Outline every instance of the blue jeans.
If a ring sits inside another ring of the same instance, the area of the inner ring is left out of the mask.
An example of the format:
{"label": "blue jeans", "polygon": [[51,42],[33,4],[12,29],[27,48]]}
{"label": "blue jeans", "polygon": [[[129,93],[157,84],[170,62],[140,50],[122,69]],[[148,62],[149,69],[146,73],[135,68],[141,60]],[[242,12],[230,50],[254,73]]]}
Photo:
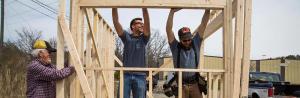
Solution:
{"label": "blue jeans", "polygon": [[[124,98],[130,98],[131,91],[132,91],[133,97],[134,98],[146,98],[146,75],[141,74],[129,73],[124,73],[124,88],[123,86],[124,92]],[[119,95],[119,89],[118,91],[118,97]],[[119,96],[118,98],[120,98]]]}

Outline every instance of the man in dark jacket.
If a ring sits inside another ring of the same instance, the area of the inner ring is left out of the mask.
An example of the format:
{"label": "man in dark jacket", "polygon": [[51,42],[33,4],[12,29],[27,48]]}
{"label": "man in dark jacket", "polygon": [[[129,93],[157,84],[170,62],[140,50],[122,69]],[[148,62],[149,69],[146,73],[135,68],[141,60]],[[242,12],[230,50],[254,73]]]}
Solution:
{"label": "man in dark jacket", "polygon": [[[172,54],[174,67],[177,68],[182,68],[197,69],[198,63],[199,63],[200,49],[201,43],[204,37],[203,37],[205,29],[209,19],[210,10],[205,10],[201,23],[195,31],[195,36],[192,35],[191,30],[187,27],[182,27],[182,28],[178,30],[179,41],[176,40],[174,36],[174,32],[172,31],[173,23],[173,19],[174,13],[178,11],[180,9],[171,9],[171,10],[168,17],[166,28],[167,36],[168,36],[168,40]],[[199,79],[199,74],[198,74],[194,72],[183,72],[183,76],[182,78],[183,82],[182,93],[182,98],[202,98],[201,88],[199,88],[199,83],[198,85]]]}

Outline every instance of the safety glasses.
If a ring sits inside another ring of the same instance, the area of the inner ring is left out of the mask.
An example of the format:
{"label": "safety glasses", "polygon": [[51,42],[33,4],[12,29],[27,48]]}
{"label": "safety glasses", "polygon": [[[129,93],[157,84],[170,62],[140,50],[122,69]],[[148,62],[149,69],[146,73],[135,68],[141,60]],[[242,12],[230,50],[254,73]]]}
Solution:
{"label": "safety glasses", "polygon": [[191,40],[192,39],[188,39],[186,40],[182,40],[182,42],[190,42]]}

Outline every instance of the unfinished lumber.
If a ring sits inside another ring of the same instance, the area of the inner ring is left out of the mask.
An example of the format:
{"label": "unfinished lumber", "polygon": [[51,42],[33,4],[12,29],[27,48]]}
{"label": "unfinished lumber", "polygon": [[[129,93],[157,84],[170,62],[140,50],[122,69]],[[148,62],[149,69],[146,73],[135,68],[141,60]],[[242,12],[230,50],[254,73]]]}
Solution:
{"label": "unfinished lumber", "polygon": [[[90,33],[89,31],[90,34],[91,32],[91,36],[93,44],[93,46],[92,44],[93,48],[97,48],[96,45],[96,40],[92,26],[92,22],[93,23],[90,18],[91,18],[93,11],[92,13],[92,9],[85,9],[87,21]],[[109,95],[110,95],[109,92],[110,86],[108,84],[105,72],[101,71],[102,73],[102,74],[104,81],[105,87],[108,94]],[[104,64],[100,61],[100,55],[97,49],[95,49],[95,51],[97,55],[96,55],[98,63],[100,66],[101,68]],[[110,98],[112,98],[111,96]]]}
{"label": "unfinished lumber", "polygon": [[178,82],[179,80],[178,85],[178,98],[182,98],[182,87],[183,89],[182,84],[183,86],[182,81],[182,71],[179,71],[178,74]]}
{"label": "unfinished lumber", "polygon": [[[57,64],[57,69],[61,69],[64,68],[64,40],[61,29],[59,25],[57,25],[58,29],[57,34],[58,38],[57,39],[57,56],[56,60],[57,62],[56,66]],[[65,88],[65,80],[60,80],[56,82],[56,98],[63,98],[65,97],[65,93],[64,90],[65,92],[64,86]],[[59,11],[59,16],[64,16],[65,14],[65,5],[66,1],[64,0],[60,0],[59,5],[60,13]]]}
{"label": "unfinished lumber", "polygon": [[76,48],[75,45],[74,41],[71,35],[71,33],[66,25],[65,20],[63,17],[59,17],[59,24],[62,29],[62,30],[64,37],[68,37],[69,38],[65,40],[67,44],[68,48],[70,52],[71,57],[75,63],[75,69],[79,79],[81,86],[83,89],[84,95],[88,98],[94,98],[94,95],[93,97],[90,87],[89,89],[89,85],[87,79],[83,70],[82,63],[80,60],[80,58]]}
{"label": "unfinished lumber", "polygon": [[82,0],[78,3],[81,7],[98,8],[206,8],[217,9],[221,9],[225,6],[226,2],[226,0]]}
{"label": "unfinished lumber", "polygon": [[244,10],[245,16],[244,28],[243,43],[243,52],[242,67],[242,71],[241,88],[241,97],[239,98],[246,98],[248,95],[249,76],[250,60],[250,56],[251,40],[251,24],[252,8],[252,0],[245,0],[245,12]]}
{"label": "unfinished lumber", "polygon": [[234,52],[234,63],[233,61],[234,70],[233,93],[233,98],[238,98],[240,95],[241,83],[240,85],[241,75],[241,70],[242,48],[243,36],[244,28],[244,0],[236,0],[237,2],[237,6],[233,6],[233,7],[237,7],[235,23],[235,32]]}
{"label": "unfinished lumber", "polygon": [[233,36],[232,27],[232,4],[231,0],[227,0],[226,7],[225,6],[223,13],[224,11],[224,16],[223,33],[223,58],[225,74],[224,79],[223,81],[225,85],[224,86],[224,93],[223,98],[231,98],[232,93],[231,92],[231,91],[233,88],[232,76],[233,74],[231,66],[233,45],[233,41],[232,36]]}
{"label": "unfinished lumber", "polygon": [[[221,13],[212,20],[210,22],[207,26],[203,36],[203,39],[205,39],[212,35],[214,33],[223,26],[224,22],[223,19],[224,21],[224,11],[221,12]],[[232,7],[232,11],[231,9],[232,15],[231,15],[233,19],[236,15],[236,7]],[[233,0],[232,2],[232,6],[236,6],[236,0]]]}

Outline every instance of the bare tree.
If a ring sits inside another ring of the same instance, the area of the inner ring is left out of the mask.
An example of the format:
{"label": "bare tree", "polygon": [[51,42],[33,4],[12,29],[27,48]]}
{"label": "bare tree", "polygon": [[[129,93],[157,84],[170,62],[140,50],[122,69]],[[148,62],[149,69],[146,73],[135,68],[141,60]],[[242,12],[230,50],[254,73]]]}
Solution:
{"label": "bare tree", "polygon": [[116,47],[115,54],[120,60],[123,60],[123,54],[124,48],[123,50],[124,46],[124,45],[119,37],[116,37],[115,39],[115,43]]}
{"label": "bare tree", "polygon": [[147,52],[147,64],[151,67],[159,67],[158,63],[159,58],[161,58],[169,54],[170,52],[170,51],[167,40],[166,38],[168,37],[161,35],[163,34],[158,31],[159,30],[152,29],[151,38],[149,40],[147,47],[146,46]]}
{"label": "bare tree", "polygon": [[25,53],[19,50],[15,44],[9,41],[5,41],[4,44],[3,48],[0,51],[0,73],[3,73],[1,74],[0,75],[0,86],[2,90],[0,92],[0,98],[12,97],[19,96],[25,96],[26,86],[25,88],[26,81],[25,83],[26,71],[26,64],[28,63],[27,61],[28,59]]}
{"label": "bare tree", "polygon": [[34,31],[30,29],[23,28],[21,31],[16,31],[17,33],[17,40],[13,41],[7,40],[9,41],[5,42],[4,47],[0,52],[0,72],[5,74],[1,75],[0,76],[1,84],[0,82],[0,87],[5,90],[0,93],[0,97],[6,96],[10,97],[21,96],[25,96],[26,86],[26,66],[29,62],[30,59],[28,53],[32,50],[32,46],[34,42],[35,41],[41,37],[41,33]]}
{"label": "bare tree", "polygon": [[16,31],[19,38],[14,42],[17,47],[22,51],[28,54],[31,52],[32,48],[33,45],[36,40],[41,38],[42,34],[41,36],[41,31],[32,30],[32,29],[23,28],[22,31]]}
{"label": "bare tree", "polygon": [[52,47],[56,49],[57,42],[55,37],[53,37],[49,39],[49,42]]}

